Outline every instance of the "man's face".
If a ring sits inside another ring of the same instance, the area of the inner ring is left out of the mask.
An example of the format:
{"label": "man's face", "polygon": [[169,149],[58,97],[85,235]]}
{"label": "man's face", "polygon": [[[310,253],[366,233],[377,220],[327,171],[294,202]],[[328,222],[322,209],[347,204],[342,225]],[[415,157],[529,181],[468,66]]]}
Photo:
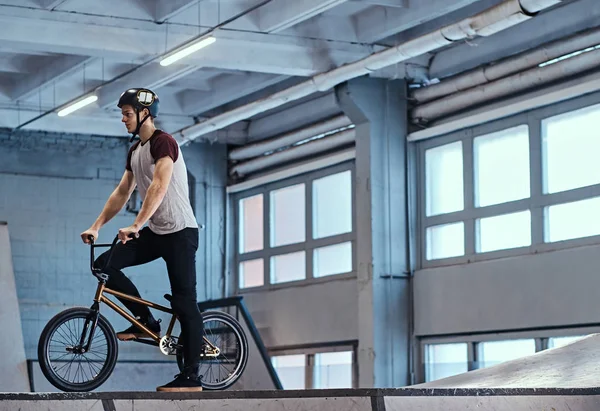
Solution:
{"label": "man's face", "polygon": [[128,105],[124,105],[121,110],[122,114],[122,121],[125,125],[129,133],[133,133],[137,126],[137,119],[135,111],[132,106]]}

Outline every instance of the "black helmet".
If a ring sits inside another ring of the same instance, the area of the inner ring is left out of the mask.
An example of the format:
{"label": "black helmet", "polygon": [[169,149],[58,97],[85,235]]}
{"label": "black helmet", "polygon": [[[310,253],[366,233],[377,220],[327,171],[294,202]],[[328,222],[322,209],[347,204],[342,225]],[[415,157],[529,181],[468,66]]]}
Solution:
{"label": "black helmet", "polygon": [[[156,118],[159,111],[159,100],[157,95],[151,90],[144,88],[133,88],[125,91],[120,98],[117,105],[120,108],[125,105],[130,105],[135,109],[137,120],[137,126],[131,137],[130,142],[134,140],[135,136],[139,133],[141,126],[148,117]],[[148,108],[150,114],[140,121],[139,113],[145,108]]]}
{"label": "black helmet", "polygon": [[143,88],[133,88],[123,92],[117,105],[120,109],[124,105],[131,105],[136,111],[140,111],[146,108],[149,110],[150,114],[153,118],[157,117],[159,110],[159,98],[153,91]]}

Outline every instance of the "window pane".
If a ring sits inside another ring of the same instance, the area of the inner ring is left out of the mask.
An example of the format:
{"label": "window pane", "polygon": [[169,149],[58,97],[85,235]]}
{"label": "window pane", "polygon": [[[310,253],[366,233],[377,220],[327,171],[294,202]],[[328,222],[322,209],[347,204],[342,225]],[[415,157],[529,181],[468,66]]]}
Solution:
{"label": "window pane", "polygon": [[435,344],[427,345],[425,350],[426,378],[427,382],[436,380],[467,372],[468,370],[468,343],[453,343],[451,344]]}
{"label": "window pane", "polygon": [[498,250],[529,246],[531,243],[531,217],[530,210],[525,211],[485,218],[477,220],[477,252],[488,252]]}
{"label": "window pane", "polygon": [[600,197],[585,200],[546,207],[544,211],[545,217],[545,242],[551,242],[562,241],[570,239],[592,236],[600,234],[600,219],[596,218],[600,207]]}
{"label": "window pane", "polygon": [[474,138],[475,199],[475,207],[482,207],[530,197],[529,138],[527,126],[520,126],[484,136]]}
{"label": "window pane", "polygon": [[305,278],[305,252],[303,251],[271,257],[271,272],[270,276],[272,285],[274,284],[292,281],[301,280]]}
{"label": "window pane", "polygon": [[548,348],[556,348],[564,346],[570,344],[583,338],[585,338],[585,336],[567,336],[565,337],[559,337],[549,338],[548,343]]}
{"label": "window pane", "polygon": [[463,165],[462,142],[458,141],[453,143],[430,149],[425,152],[426,176],[426,215],[431,216],[463,210],[464,206],[463,181]]}
{"label": "window pane", "polygon": [[306,362],[305,355],[287,355],[281,356],[272,357],[272,363],[276,371],[284,389],[305,389],[305,366]]}
{"label": "window pane", "polygon": [[264,285],[264,264],[263,259],[257,259],[241,262],[239,265],[239,284],[240,288],[244,288],[260,286]]}
{"label": "window pane", "polygon": [[239,200],[239,253],[245,253],[263,249],[263,194]]}
{"label": "window pane", "polygon": [[453,257],[464,255],[464,222],[459,222],[457,223],[447,224],[438,226],[428,227],[426,232],[427,246],[427,259],[430,260]]}
{"label": "window pane", "polygon": [[315,355],[314,384],[314,388],[318,389],[341,388],[352,388],[352,351],[346,352],[320,353]]}
{"label": "window pane", "polygon": [[553,193],[591,185],[600,183],[600,174],[597,169],[598,154],[600,150],[600,140],[598,136],[598,123],[600,119],[600,106],[596,105],[558,116],[549,118],[542,121],[542,142],[544,179],[544,193]]}
{"label": "window pane", "polygon": [[301,184],[279,189],[270,193],[270,241],[271,247],[286,245],[305,241],[305,234],[306,230],[305,221],[305,185]]}
{"label": "window pane", "polygon": [[352,243],[350,242],[319,248],[314,250],[313,260],[314,266],[314,277],[322,277],[335,274],[346,273],[352,271]]}
{"label": "window pane", "polygon": [[347,171],[340,173],[314,180],[313,185],[313,238],[321,238],[353,231],[352,230],[352,203],[351,172]]}
{"label": "window pane", "polygon": [[503,362],[512,360],[535,354],[535,340],[531,339],[525,340],[510,340],[502,341],[484,342],[479,344],[479,356],[480,360],[479,364],[479,368],[483,368],[499,364]]}

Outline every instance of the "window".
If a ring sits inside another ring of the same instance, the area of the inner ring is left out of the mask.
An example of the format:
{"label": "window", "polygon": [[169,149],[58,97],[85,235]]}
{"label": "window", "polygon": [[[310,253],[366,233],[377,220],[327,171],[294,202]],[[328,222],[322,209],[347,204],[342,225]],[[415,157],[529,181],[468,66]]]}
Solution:
{"label": "window", "polygon": [[521,126],[478,137],[474,141],[475,207],[483,207],[530,197],[529,136],[527,126]]}
{"label": "window", "polygon": [[271,258],[271,283],[274,284],[304,279],[306,271],[305,262],[305,251],[275,256]]}
{"label": "window", "polygon": [[461,264],[524,254],[545,252],[560,248],[600,243],[600,220],[597,216],[600,205],[600,175],[597,164],[600,142],[597,131],[600,120],[600,93],[541,108],[418,143],[418,165],[423,165],[418,180],[423,185],[418,192],[418,207],[419,269],[454,264]]}
{"label": "window", "polygon": [[502,363],[508,361],[524,357],[535,354],[536,350],[535,339],[523,339],[521,340],[511,340],[484,342],[479,343],[479,368],[484,368]]}
{"label": "window", "polygon": [[305,383],[306,379],[306,355],[285,355],[281,356],[272,357],[272,363],[277,373],[283,388],[288,390],[299,389],[305,389],[306,387]]}
{"label": "window", "polygon": [[575,342],[583,338],[585,338],[585,336],[567,336],[563,337],[557,337],[549,338],[548,341],[548,347],[549,349],[554,348],[558,348]]}
{"label": "window", "polygon": [[436,380],[467,372],[468,370],[468,343],[451,343],[449,344],[431,344],[426,346],[425,351],[425,376],[427,382]]}
{"label": "window", "polygon": [[464,255],[465,251],[464,246],[464,225],[463,221],[458,223],[455,223],[431,227],[427,228],[427,233],[426,237],[427,245],[426,249],[427,255],[427,259],[430,260],[453,257]]}
{"label": "window", "polygon": [[425,154],[426,194],[425,192],[426,204],[426,215],[430,216],[448,213],[462,210],[464,207],[462,142],[459,141],[454,143],[449,144],[427,150]]}
{"label": "window", "polygon": [[355,384],[356,364],[354,360],[355,352],[355,347],[346,345],[325,348],[315,347],[300,350],[282,351],[270,357],[284,389],[303,389],[307,388],[314,389],[354,388]]}
{"label": "window", "polygon": [[270,237],[271,247],[281,246],[305,241],[305,184],[299,184],[272,191],[270,194],[270,205],[271,215],[270,230]]}
{"label": "window", "polygon": [[239,203],[239,224],[240,228],[239,239],[239,249],[240,253],[245,253],[263,249],[263,196],[262,194],[242,199]]}
{"label": "window", "polygon": [[348,242],[340,244],[318,248],[314,250],[314,255],[313,259],[314,265],[314,277],[322,277],[331,275],[344,273],[352,271],[352,243]]}
{"label": "window", "polygon": [[241,262],[239,266],[239,270],[240,288],[248,288],[252,287],[261,286],[264,284],[264,263],[263,259],[259,259],[255,260],[250,260]]}
{"label": "window", "polygon": [[559,192],[600,183],[600,175],[597,164],[600,150],[600,140],[598,136],[598,124],[600,120],[600,104],[572,112],[548,118],[542,121],[543,182],[544,194]]}
{"label": "window", "polygon": [[351,176],[350,171],[336,174],[315,180],[313,183],[313,238],[323,238],[352,231],[352,199]]}
{"label": "window", "polygon": [[349,273],[353,271],[355,233],[353,219],[353,164],[343,164],[337,166],[262,186],[234,195],[232,203],[236,209],[232,211],[238,216],[237,227],[238,244],[235,255],[235,266],[237,270],[237,284],[240,290],[275,285],[282,285]]}
{"label": "window", "polygon": [[353,354],[351,351],[342,352],[320,353],[315,354],[314,381],[314,388],[320,389],[341,388],[352,388],[353,374],[352,366],[353,362],[352,358]]}
{"label": "window", "polygon": [[600,205],[600,197],[589,199],[546,207],[544,210],[545,226],[545,242],[551,242],[562,241],[576,238],[592,236],[600,234],[600,219],[598,219],[598,212]]}
{"label": "window", "polygon": [[488,252],[519,247],[523,247],[531,245],[531,214],[529,210],[526,211],[484,218],[477,220],[477,241],[476,252]]}

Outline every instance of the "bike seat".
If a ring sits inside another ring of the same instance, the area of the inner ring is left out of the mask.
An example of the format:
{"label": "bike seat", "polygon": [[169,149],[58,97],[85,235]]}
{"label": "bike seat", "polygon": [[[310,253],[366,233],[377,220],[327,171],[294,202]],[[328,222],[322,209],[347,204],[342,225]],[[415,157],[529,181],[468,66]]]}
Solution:
{"label": "bike seat", "polygon": [[169,294],[165,294],[164,297],[167,301],[171,302],[172,300],[172,296]]}

